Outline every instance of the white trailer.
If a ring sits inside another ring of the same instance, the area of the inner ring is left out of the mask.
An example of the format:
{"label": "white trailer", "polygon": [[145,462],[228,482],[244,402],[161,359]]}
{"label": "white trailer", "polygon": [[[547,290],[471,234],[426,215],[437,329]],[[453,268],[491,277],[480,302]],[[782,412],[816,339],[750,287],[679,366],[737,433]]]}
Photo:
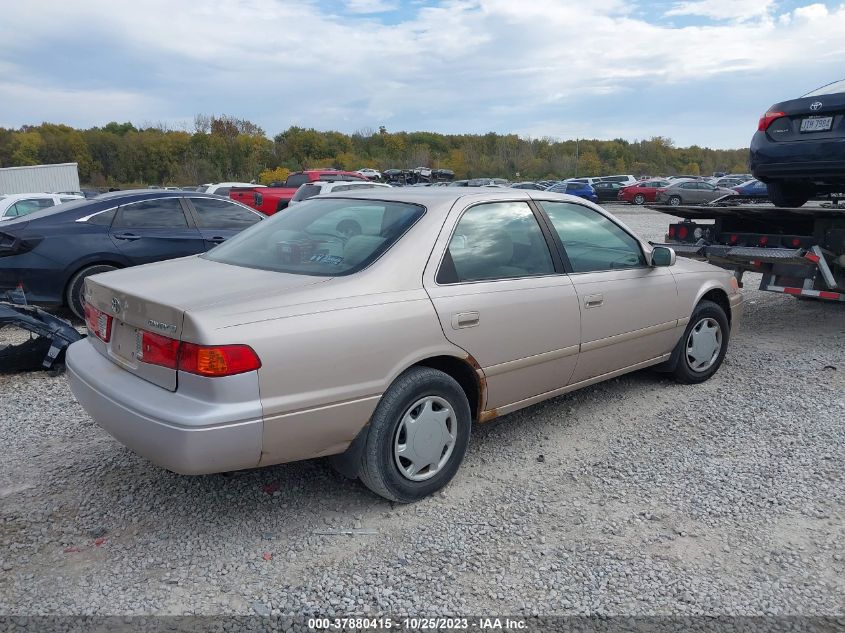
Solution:
{"label": "white trailer", "polygon": [[80,191],[80,186],[77,163],[55,164],[0,168],[0,194],[56,192]]}

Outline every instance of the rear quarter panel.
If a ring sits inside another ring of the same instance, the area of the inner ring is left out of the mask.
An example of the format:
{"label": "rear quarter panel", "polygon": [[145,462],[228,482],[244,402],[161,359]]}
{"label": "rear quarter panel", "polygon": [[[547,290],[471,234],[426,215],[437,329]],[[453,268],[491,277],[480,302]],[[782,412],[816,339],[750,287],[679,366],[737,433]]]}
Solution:
{"label": "rear quarter panel", "polygon": [[461,358],[467,355],[445,339],[430,300],[423,289],[331,301],[331,306],[311,307],[313,311],[226,328],[227,340],[246,342],[254,348],[262,362],[259,380],[264,419],[262,465],[333,454],[342,452],[368,422],[382,394],[400,373],[420,360],[445,354]]}

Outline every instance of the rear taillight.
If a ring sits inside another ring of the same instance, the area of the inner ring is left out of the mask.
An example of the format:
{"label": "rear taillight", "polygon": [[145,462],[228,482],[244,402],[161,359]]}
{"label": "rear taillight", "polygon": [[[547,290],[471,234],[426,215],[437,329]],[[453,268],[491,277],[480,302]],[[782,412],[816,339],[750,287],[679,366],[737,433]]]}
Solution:
{"label": "rear taillight", "polygon": [[177,369],[178,363],[178,357],[180,345],[179,341],[156,334],[144,331],[139,331],[138,334],[141,338],[141,349],[138,359],[144,363],[161,366],[171,369]]}
{"label": "rear taillight", "polygon": [[109,342],[111,334],[112,320],[111,316],[97,309],[88,303],[85,303],[84,307],[85,319],[88,332],[105,342]]}
{"label": "rear taillight", "polygon": [[687,238],[688,234],[688,230],[687,227],[683,226],[679,226],[677,230],[677,234],[679,239],[683,240]]}
{"label": "rear taillight", "polygon": [[670,225],[668,231],[668,233],[669,237],[674,238],[676,234],[676,228],[674,225]]}
{"label": "rear taillight", "polygon": [[261,365],[260,359],[251,347],[245,345],[201,346],[189,343],[183,343],[180,350],[179,359],[179,370],[207,377],[219,377],[235,375],[259,369]]}
{"label": "rear taillight", "polygon": [[256,370],[261,367],[261,361],[251,347],[243,345],[205,346],[184,342],[141,330],[141,352],[137,358],[144,363],[161,366],[206,377],[224,377]]}
{"label": "rear taillight", "polygon": [[758,123],[758,131],[762,131],[765,132],[774,121],[786,115],[781,111],[768,111],[761,117]]}

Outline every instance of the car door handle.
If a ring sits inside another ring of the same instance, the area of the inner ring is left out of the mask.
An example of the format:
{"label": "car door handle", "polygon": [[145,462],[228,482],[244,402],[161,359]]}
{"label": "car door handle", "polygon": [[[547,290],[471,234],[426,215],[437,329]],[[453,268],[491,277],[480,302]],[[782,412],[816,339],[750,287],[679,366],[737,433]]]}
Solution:
{"label": "car door handle", "polygon": [[603,294],[596,294],[594,295],[589,295],[585,297],[584,302],[585,308],[591,308],[600,307],[603,303]]}
{"label": "car door handle", "polygon": [[140,235],[129,233],[123,233],[121,234],[115,234],[114,238],[122,240],[131,241],[140,239],[141,237]]}
{"label": "car door handle", "polygon": [[478,312],[467,312],[463,313],[459,313],[453,314],[451,324],[454,330],[477,326],[480,320],[480,316]]}
{"label": "car door handle", "polygon": [[206,241],[217,244],[224,242],[228,238],[217,236],[210,238]]}

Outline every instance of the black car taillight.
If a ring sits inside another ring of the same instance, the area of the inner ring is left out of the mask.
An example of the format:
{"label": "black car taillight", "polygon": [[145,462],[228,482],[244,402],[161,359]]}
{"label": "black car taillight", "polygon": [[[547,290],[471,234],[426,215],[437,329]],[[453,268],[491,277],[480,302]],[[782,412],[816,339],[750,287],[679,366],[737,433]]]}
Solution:
{"label": "black car taillight", "polygon": [[254,203],[255,207],[260,207],[263,203],[263,196],[259,193],[254,193],[253,196]]}
{"label": "black car taillight", "polygon": [[27,236],[23,238],[13,234],[4,232],[0,232],[0,257],[5,256],[19,255],[30,251],[42,241],[44,237],[36,236]]}
{"label": "black car taillight", "polygon": [[771,125],[774,121],[784,116],[786,116],[784,112],[780,111],[768,111],[761,117],[758,123],[758,131],[766,131]]}

